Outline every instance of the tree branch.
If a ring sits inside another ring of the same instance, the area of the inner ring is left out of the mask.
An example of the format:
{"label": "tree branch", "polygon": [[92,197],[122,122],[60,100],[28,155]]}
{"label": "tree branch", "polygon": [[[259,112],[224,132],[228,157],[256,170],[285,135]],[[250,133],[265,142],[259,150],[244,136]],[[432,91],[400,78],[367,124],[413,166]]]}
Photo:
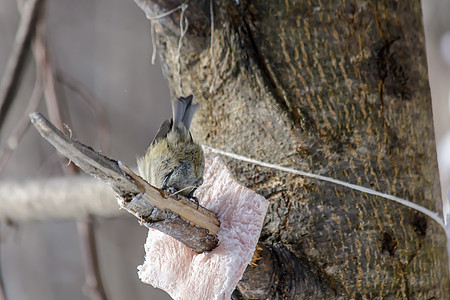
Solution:
{"label": "tree branch", "polygon": [[2,146],[0,150],[0,173],[2,172],[6,165],[10,157],[10,156],[17,147],[23,136],[29,127],[30,123],[28,116],[29,114],[37,109],[42,99],[42,86],[40,76],[40,72],[37,70],[36,75],[35,83],[32,94],[30,97],[28,105],[22,117],[16,124],[13,130],[10,135],[6,141]]}
{"label": "tree branch", "polygon": [[30,117],[33,124],[43,137],[49,141],[59,151],[87,173],[110,184],[118,196],[119,205],[138,218],[147,227],[159,230],[178,240],[193,250],[200,253],[214,249],[218,244],[217,234],[220,224],[215,215],[211,212],[180,195],[170,195],[166,192],[153,187],[127,167],[120,162],[115,161],[103,156],[82,144],[66,136],[57,129],[39,113],[31,113]]}
{"label": "tree branch", "polygon": [[105,154],[109,154],[111,147],[111,139],[110,128],[106,112],[103,106],[97,103],[93,95],[85,88],[81,82],[78,82],[73,78],[59,71],[56,75],[56,80],[65,86],[74,93],[82,100],[86,103],[94,116],[97,123],[98,131],[99,147],[101,152]]}
{"label": "tree branch", "polygon": [[15,41],[0,84],[0,128],[1,128],[6,118],[10,106],[13,101],[16,90],[18,86],[19,76],[24,65],[27,46],[29,45],[30,39],[34,28],[37,13],[41,0],[30,0],[25,3],[21,15],[21,20],[15,36]]}
{"label": "tree branch", "polygon": [[42,180],[31,180],[23,181],[3,180],[0,184],[0,219],[17,221],[19,222],[40,220],[74,218],[83,218],[90,214],[103,217],[116,217],[121,214],[114,199],[114,194],[109,186],[91,178],[84,176],[73,176],[69,178],[54,178]]}
{"label": "tree branch", "polygon": [[98,257],[97,253],[97,249],[95,237],[94,224],[94,220],[92,216],[88,216],[81,221],[77,221],[77,228],[80,240],[81,240],[81,249],[83,252],[86,274],[85,292],[91,299],[96,300],[106,300],[107,297],[105,289],[103,285],[103,281],[101,275]]}

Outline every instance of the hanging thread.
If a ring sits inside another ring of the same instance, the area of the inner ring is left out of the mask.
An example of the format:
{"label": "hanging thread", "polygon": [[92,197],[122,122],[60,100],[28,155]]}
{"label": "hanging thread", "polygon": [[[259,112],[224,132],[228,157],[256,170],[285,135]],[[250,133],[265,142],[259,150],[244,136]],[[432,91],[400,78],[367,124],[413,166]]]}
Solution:
{"label": "hanging thread", "polygon": [[446,228],[443,219],[438,216],[438,214],[426,208],[402,198],[398,197],[361,186],[332,178],[330,177],[315,174],[290,168],[253,159],[240,155],[205,146],[213,152],[222,155],[235,159],[253,164],[286,172],[299,175],[306,177],[328,182],[346,187],[355,190],[368,194],[377,196],[396,202],[413,209],[419,211],[433,219],[437,223],[446,231]]}
{"label": "hanging thread", "polygon": [[446,226],[443,219],[438,216],[438,214],[426,208],[402,198],[401,198],[364,187],[329,177],[315,174],[290,168],[253,159],[240,155],[213,148],[205,145],[203,146],[215,153],[229,157],[238,160],[265,167],[306,177],[328,182],[343,186],[360,192],[378,196],[383,198],[400,204],[420,212],[430,217],[443,228],[446,236],[446,241],[448,262],[449,272],[450,270],[450,231]]}
{"label": "hanging thread", "polygon": [[[156,45],[155,21],[159,19],[164,18],[177,11],[181,9],[180,20],[180,37],[178,43],[177,53],[178,59],[178,72],[180,76],[180,87],[182,87],[181,80],[181,68],[180,55],[182,40],[188,28],[188,20],[184,18],[184,14],[188,6],[186,3],[183,3],[178,6],[168,11],[161,14],[155,16],[151,16],[147,15],[147,17],[150,21],[151,25],[151,32],[152,50],[152,54],[151,63],[154,65],[156,62],[157,45]],[[185,19],[185,27],[183,27],[183,19]]]}
{"label": "hanging thread", "polygon": [[[183,41],[183,39],[188,29],[189,23],[187,19],[184,15],[188,5],[184,3],[181,5],[180,24],[180,36],[179,38],[177,51],[176,55],[178,63],[178,69],[179,81],[180,93],[183,89],[182,84],[182,73],[181,68],[182,70],[181,63],[181,49]],[[183,19],[184,21],[184,27],[183,24]]]}

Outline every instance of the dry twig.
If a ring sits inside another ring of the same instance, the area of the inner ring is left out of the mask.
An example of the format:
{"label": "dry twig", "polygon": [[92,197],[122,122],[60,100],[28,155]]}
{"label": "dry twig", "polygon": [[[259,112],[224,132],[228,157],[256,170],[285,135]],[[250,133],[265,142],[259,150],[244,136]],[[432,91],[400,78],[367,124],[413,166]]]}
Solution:
{"label": "dry twig", "polygon": [[17,147],[23,136],[29,127],[30,123],[28,116],[31,112],[36,111],[41,101],[42,97],[42,88],[39,71],[38,73],[37,71],[34,88],[27,107],[24,112],[23,117],[19,120],[8,138],[5,143],[2,147],[0,151],[0,172],[2,172],[6,165],[12,153]]}
{"label": "dry twig", "polygon": [[97,123],[98,129],[99,146],[102,153],[107,154],[110,152],[111,144],[110,129],[105,109],[100,105],[96,102],[94,96],[84,87],[82,83],[78,82],[74,79],[65,74],[58,72],[56,76],[57,81],[64,85],[73,92],[88,105],[94,116]]}
{"label": "dry twig", "polygon": [[19,84],[19,77],[24,65],[27,48],[31,38],[40,4],[43,0],[31,0],[26,2],[22,10],[20,23],[15,36],[15,41],[0,84],[0,127],[1,129],[6,117],[10,106],[14,99],[15,93]]}
{"label": "dry twig", "polygon": [[86,281],[85,292],[91,299],[96,300],[106,300],[107,298],[106,292],[104,288],[102,279],[100,275],[101,274],[97,252],[93,219],[91,215],[82,220],[77,222],[77,228],[82,247],[80,248],[84,253],[84,258],[86,274]]}

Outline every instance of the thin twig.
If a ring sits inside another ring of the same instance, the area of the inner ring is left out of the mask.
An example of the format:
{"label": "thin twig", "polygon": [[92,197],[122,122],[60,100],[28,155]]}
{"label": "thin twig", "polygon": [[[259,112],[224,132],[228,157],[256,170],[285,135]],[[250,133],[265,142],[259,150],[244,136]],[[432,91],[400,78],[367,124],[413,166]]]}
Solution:
{"label": "thin twig", "polygon": [[46,105],[50,118],[55,125],[59,128],[63,128],[62,114],[59,103],[56,90],[52,61],[50,60],[50,56],[48,48],[46,42],[46,37],[45,24],[42,17],[37,24],[36,32],[37,37],[34,46],[34,54],[35,58],[39,63],[39,65],[43,81],[45,99]]}
{"label": "thin twig", "polygon": [[[61,103],[58,99],[55,82],[53,67],[46,42],[44,17],[40,17],[37,23],[36,30],[36,36],[33,49],[33,53],[42,78],[44,96],[48,112],[51,120],[55,123],[58,128],[63,128],[63,119],[68,119],[63,117],[63,114],[61,107]],[[78,174],[77,168],[72,164],[67,165],[67,162],[64,157],[61,157],[61,164],[63,172],[68,175]],[[69,116],[66,113],[64,116]]]}
{"label": "thin twig", "polygon": [[[4,285],[3,274],[1,260],[1,251],[0,252],[0,300],[5,300],[7,299],[6,296],[4,288],[3,289]],[[0,233],[3,225],[3,222],[0,222]],[[1,247],[0,246],[0,251],[1,249]]]}
{"label": "thin twig", "polygon": [[5,300],[7,299],[3,289],[4,284],[3,279],[1,276],[0,281],[1,279],[0,286],[0,300]]}
{"label": "thin twig", "polygon": [[[1,251],[0,253],[0,300],[6,300],[6,296],[5,289],[3,288],[5,285],[5,281],[3,279],[3,275],[1,259]],[[2,223],[1,225],[3,225]],[[1,250],[1,246],[0,248]]]}
{"label": "thin twig", "polygon": [[28,48],[35,25],[37,12],[42,0],[28,0],[23,6],[21,18],[16,34],[14,43],[2,78],[0,84],[0,129],[2,128],[10,107],[15,97],[20,79],[20,75],[23,69]]}
{"label": "thin twig", "polygon": [[100,275],[101,274],[97,252],[97,248],[96,244],[94,226],[94,220],[92,216],[88,216],[85,220],[77,222],[77,229],[81,243],[81,250],[85,253],[83,253],[85,265],[86,275],[86,283],[85,292],[91,299],[96,300],[102,300],[107,299],[106,292],[104,288],[102,279]]}
{"label": "thin twig", "polygon": [[93,114],[97,123],[98,129],[99,145],[101,152],[105,154],[109,154],[111,146],[110,139],[110,128],[107,116],[105,110],[101,105],[97,104],[93,95],[79,82],[70,77],[66,74],[60,72],[56,74],[56,79],[61,83],[78,95],[82,100],[86,102]]}
{"label": "thin twig", "polygon": [[27,107],[22,117],[18,122],[7,140],[5,145],[1,148],[0,153],[0,173],[2,172],[12,153],[17,147],[30,124],[29,115],[31,112],[36,111],[42,99],[42,85],[40,77],[40,73],[36,67],[36,77],[34,87]]}

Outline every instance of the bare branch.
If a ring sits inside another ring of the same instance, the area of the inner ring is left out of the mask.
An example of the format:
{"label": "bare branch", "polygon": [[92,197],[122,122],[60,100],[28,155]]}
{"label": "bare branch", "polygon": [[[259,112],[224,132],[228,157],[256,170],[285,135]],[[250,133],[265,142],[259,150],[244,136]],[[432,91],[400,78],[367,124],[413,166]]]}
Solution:
{"label": "bare branch", "polygon": [[66,74],[59,72],[56,75],[57,81],[63,84],[69,89],[79,96],[79,98],[86,102],[86,103],[91,110],[94,116],[97,123],[98,129],[99,146],[102,153],[108,154],[110,152],[111,144],[110,128],[107,117],[106,112],[103,106],[99,105],[95,100],[94,96],[83,86],[83,84],[70,77]]}
{"label": "bare branch", "polygon": [[2,172],[7,163],[12,152],[16,149],[24,134],[29,127],[30,123],[28,115],[37,109],[42,99],[42,87],[40,77],[40,72],[36,72],[36,76],[34,88],[27,107],[24,112],[23,116],[17,123],[15,127],[6,142],[3,146],[0,151],[0,172]]}
{"label": "bare branch", "polygon": [[[60,97],[57,96],[56,81],[52,63],[46,41],[46,35],[44,18],[40,17],[37,22],[36,35],[34,42],[33,53],[42,79],[43,89],[46,106],[52,121],[58,128],[62,129],[64,121],[68,124],[68,114],[64,107]],[[76,174],[79,172],[75,166],[69,163],[69,168],[63,167],[66,165],[65,158],[61,156],[60,162],[65,174],[70,175]]]}
{"label": "bare branch", "polygon": [[2,180],[0,183],[0,219],[5,220],[22,221],[45,220],[51,219],[82,218],[90,214],[105,217],[116,217],[122,214],[117,207],[114,194],[109,186],[89,177],[83,176],[73,176],[69,178],[54,178],[39,180],[22,180],[24,181]]}
{"label": "bare branch", "polygon": [[46,105],[50,118],[57,128],[63,128],[63,114],[58,96],[56,91],[54,74],[52,61],[50,60],[50,56],[48,48],[46,44],[45,36],[45,23],[43,18],[41,18],[37,23],[36,33],[38,37],[35,40],[33,52],[41,73],[44,90]]}
{"label": "bare branch", "polygon": [[86,274],[86,293],[91,299],[96,300],[103,300],[107,299],[106,292],[104,288],[100,270],[95,237],[94,224],[94,220],[92,216],[88,216],[88,217],[81,221],[77,221],[77,228],[81,242],[81,249],[84,253],[84,258]]}
{"label": "bare branch", "polygon": [[1,129],[5,120],[11,104],[12,103],[18,86],[20,74],[23,68],[25,60],[27,46],[29,45],[30,39],[33,31],[37,13],[40,4],[43,0],[28,0],[23,7],[21,15],[21,20],[15,36],[15,41],[0,84],[0,127]]}
{"label": "bare branch", "polygon": [[146,227],[160,230],[178,240],[196,252],[202,252],[214,249],[218,244],[217,235],[220,224],[215,215],[211,212],[180,195],[171,196],[166,192],[153,187],[123,164],[110,159],[100,154],[63,134],[41,115],[33,112],[30,116],[33,124],[41,134],[47,140],[64,155],[86,172],[93,176],[108,182],[119,196],[119,205],[138,218]]}

